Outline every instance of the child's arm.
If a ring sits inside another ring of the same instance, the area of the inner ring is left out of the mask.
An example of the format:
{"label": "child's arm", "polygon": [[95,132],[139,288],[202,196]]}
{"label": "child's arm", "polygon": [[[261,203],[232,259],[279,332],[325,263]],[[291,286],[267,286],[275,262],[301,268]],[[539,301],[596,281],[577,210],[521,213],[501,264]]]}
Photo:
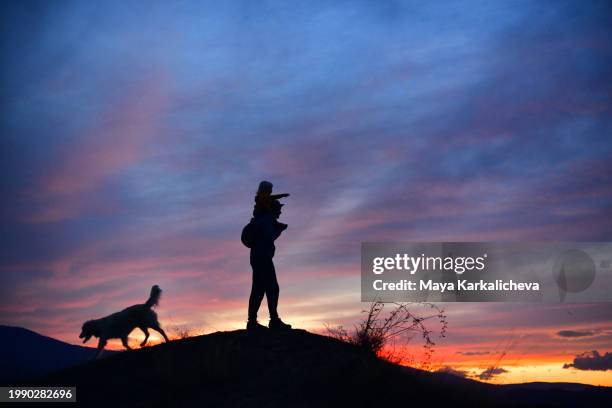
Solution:
{"label": "child's arm", "polygon": [[282,193],[284,194],[279,194],[271,195],[269,196],[271,200],[273,200],[288,197],[291,195],[287,193]]}

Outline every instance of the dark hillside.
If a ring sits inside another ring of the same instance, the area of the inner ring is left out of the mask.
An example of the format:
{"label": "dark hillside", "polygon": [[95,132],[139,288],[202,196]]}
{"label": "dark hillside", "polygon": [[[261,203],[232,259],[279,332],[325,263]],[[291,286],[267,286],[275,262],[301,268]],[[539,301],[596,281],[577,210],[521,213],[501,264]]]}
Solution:
{"label": "dark hillside", "polygon": [[219,332],[128,352],[61,371],[36,381],[40,385],[77,385],[77,401],[86,406],[240,406],[298,407],[317,406],[341,407],[374,406],[382,407],[389,404],[436,406],[443,404],[459,406],[575,406],[579,403],[594,406],[612,401],[612,394],[608,388],[587,387],[578,391],[529,389],[529,388],[496,386],[458,378],[444,374],[435,374],[389,364],[337,340],[299,330],[253,334],[241,330],[232,332]]}
{"label": "dark hillside", "polygon": [[[34,332],[24,328],[0,325],[0,384],[14,384],[22,379],[40,375],[74,365],[90,361],[95,354],[96,349],[69,344]],[[115,353],[110,351],[106,355]]]}

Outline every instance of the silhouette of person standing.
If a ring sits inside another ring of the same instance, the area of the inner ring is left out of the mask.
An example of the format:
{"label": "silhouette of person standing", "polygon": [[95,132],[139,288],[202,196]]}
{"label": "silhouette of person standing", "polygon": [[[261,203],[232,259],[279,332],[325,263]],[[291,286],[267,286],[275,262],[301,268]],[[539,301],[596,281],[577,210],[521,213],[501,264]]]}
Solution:
{"label": "silhouette of person standing", "polygon": [[[291,329],[290,325],[285,323],[279,318],[277,310],[279,290],[273,259],[275,252],[274,242],[288,226],[285,224],[278,222],[283,204],[278,201],[274,195],[264,206],[259,206],[257,197],[252,221],[255,233],[252,245],[250,249],[250,263],[253,271],[251,292],[249,302],[247,330],[255,330],[266,328],[257,322],[257,314],[264,296],[266,296],[270,316],[269,329]],[[270,191],[266,194],[269,198],[272,188],[272,184],[268,182],[261,182],[260,191],[263,184],[265,189]]]}

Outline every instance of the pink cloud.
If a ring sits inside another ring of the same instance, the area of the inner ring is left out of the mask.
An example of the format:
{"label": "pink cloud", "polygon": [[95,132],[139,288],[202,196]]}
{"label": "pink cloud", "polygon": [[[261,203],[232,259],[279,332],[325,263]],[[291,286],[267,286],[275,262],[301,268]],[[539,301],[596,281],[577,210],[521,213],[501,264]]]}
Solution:
{"label": "pink cloud", "polygon": [[83,194],[94,189],[122,170],[142,160],[150,153],[148,149],[159,134],[159,125],[163,118],[164,112],[170,101],[170,96],[164,83],[164,76],[158,75],[149,79],[142,85],[137,88],[125,91],[112,104],[75,143],[65,148],[46,173],[42,175],[35,190],[29,192],[32,197],[44,203],[36,212],[27,216],[26,221],[34,223],[56,221],[74,217],[82,211],[83,207],[92,206],[103,211],[112,210],[112,205],[93,201]]}

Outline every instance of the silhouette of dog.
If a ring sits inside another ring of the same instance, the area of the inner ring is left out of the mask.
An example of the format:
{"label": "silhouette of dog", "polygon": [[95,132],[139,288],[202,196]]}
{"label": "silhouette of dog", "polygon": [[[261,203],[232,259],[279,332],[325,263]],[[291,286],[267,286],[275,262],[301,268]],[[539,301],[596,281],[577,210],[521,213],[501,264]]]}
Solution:
{"label": "silhouette of dog", "polygon": [[123,346],[128,349],[131,349],[127,342],[129,333],[138,327],[146,336],[139,346],[144,347],[149,337],[148,327],[160,333],[167,343],[169,340],[164,331],[160,326],[156,314],[151,308],[158,304],[162,291],[157,284],[151,288],[150,296],[146,303],[134,305],[114,314],[98,319],[86,321],[83,325],[79,338],[84,338],[83,343],[86,343],[93,335],[99,339],[96,355],[96,358],[104,348],[108,339],[117,338],[121,339]]}

